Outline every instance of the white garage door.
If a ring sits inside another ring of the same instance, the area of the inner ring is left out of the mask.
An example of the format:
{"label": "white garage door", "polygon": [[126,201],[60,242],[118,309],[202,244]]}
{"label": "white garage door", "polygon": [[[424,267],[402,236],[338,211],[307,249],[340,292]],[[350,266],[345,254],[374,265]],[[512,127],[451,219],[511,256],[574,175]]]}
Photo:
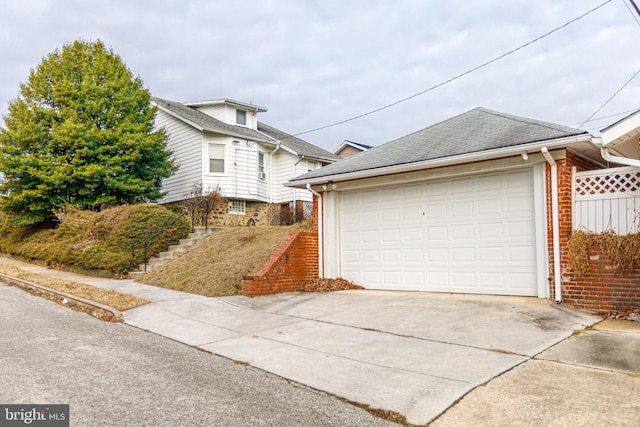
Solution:
{"label": "white garage door", "polygon": [[411,184],[374,190],[342,193],[340,197],[340,257],[342,277],[370,289],[407,290],[537,296],[533,171],[528,169],[524,171],[490,174],[443,181]]}

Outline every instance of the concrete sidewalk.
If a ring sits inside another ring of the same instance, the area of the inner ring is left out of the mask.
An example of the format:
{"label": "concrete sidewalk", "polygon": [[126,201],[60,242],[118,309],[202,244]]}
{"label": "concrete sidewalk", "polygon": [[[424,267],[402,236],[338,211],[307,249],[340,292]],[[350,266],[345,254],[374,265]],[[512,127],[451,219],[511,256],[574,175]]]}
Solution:
{"label": "concrete sidewalk", "polygon": [[[144,285],[128,280],[104,280],[32,266],[22,266],[33,273],[49,275],[111,289],[145,298],[153,302],[123,313],[126,323],[259,368],[291,380],[370,407],[395,412],[404,416],[409,424],[423,425],[437,418],[438,425],[495,424],[496,419],[480,422],[488,407],[495,407],[505,425],[518,424],[506,405],[519,391],[511,391],[509,384],[535,389],[536,385],[521,382],[518,378],[543,384],[548,374],[558,378],[558,371],[568,367],[623,377],[632,402],[631,409],[640,408],[640,377],[630,377],[627,373],[640,374],[639,356],[610,366],[611,358],[595,357],[591,360],[579,360],[576,355],[591,354],[601,338],[608,348],[621,341],[628,342],[613,355],[640,355],[640,334],[626,333],[625,338],[610,332],[591,331],[573,336],[574,332],[599,322],[599,317],[534,298],[371,291],[348,291],[320,294],[283,294],[254,298],[240,296],[209,298]],[[480,393],[501,382],[499,389],[507,394],[497,399],[492,395],[488,402]],[[528,408],[536,407],[535,396],[531,394]],[[475,414],[475,418],[460,418],[467,414]]]}

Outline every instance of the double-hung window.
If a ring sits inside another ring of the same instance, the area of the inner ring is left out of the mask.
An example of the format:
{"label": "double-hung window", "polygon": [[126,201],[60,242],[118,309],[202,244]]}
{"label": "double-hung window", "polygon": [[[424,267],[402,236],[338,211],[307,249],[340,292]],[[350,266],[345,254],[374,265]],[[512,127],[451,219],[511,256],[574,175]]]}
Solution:
{"label": "double-hung window", "polygon": [[247,112],[243,110],[236,110],[236,124],[244,126],[246,126],[247,122],[246,114]]}
{"label": "double-hung window", "polygon": [[225,173],[225,165],[224,150],[225,146],[218,144],[208,144],[209,158],[209,173]]}
{"label": "double-hung window", "polygon": [[258,154],[258,175],[259,179],[265,179],[265,172],[264,157],[264,153],[260,152]]}

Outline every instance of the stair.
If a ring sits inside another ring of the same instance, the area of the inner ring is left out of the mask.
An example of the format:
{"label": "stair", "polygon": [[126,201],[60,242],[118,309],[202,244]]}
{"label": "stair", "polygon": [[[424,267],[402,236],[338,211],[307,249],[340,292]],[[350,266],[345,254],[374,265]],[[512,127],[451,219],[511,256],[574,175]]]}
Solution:
{"label": "stair", "polygon": [[134,280],[140,278],[145,274],[154,270],[166,264],[191,250],[212,233],[205,232],[205,229],[200,229],[196,228],[194,232],[189,234],[186,238],[181,239],[178,244],[169,246],[166,251],[160,253],[156,256],[149,259],[146,266],[146,271],[144,263],[138,266],[138,270],[129,272],[129,277]]}

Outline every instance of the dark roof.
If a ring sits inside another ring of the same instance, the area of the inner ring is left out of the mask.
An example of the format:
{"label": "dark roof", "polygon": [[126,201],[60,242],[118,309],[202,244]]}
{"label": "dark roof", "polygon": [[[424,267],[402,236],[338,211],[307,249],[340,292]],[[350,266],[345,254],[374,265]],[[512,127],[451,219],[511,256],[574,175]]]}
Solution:
{"label": "dark roof", "polygon": [[585,134],[586,131],[546,122],[514,116],[479,107],[421,130],[360,153],[318,170],[307,173],[292,180],[296,181],[421,162],[474,153],[490,150]]}
{"label": "dark roof", "polygon": [[208,115],[196,109],[185,105],[181,103],[154,97],[152,99],[158,106],[170,111],[183,120],[192,123],[206,131],[250,139],[254,141],[275,144],[279,142],[284,146],[290,149],[297,154],[331,162],[341,158],[321,148],[258,121],[258,130],[256,130],[241,126],[231,125]]}
{"label": "dark roof", "polygon": [[369,145],[356,142],[347,140],[345,140],[343,144],[353,145],[352,146],[354,145],[363,149],[366,150],[373,148],[373,147]]}
{"label": "dark roof", "polygon": [[270,138],[252,129],[241,126],[230,125],[212,117],[194,108],[186,106],[181,103],[154,97],[152,99],[158,106],[166,109],[185,120],[194,124],[200,127],[206,131],[247,138],[258,141],[270,142]]}
{"label": "dark roof", "polygon": [[292,150],[296,153],[305,156],[333,162],[341,159],[340,157],[312,144],[272,127],[262,122],[258,122],[258,130],[263,133],[277,140],[284,146]]}

